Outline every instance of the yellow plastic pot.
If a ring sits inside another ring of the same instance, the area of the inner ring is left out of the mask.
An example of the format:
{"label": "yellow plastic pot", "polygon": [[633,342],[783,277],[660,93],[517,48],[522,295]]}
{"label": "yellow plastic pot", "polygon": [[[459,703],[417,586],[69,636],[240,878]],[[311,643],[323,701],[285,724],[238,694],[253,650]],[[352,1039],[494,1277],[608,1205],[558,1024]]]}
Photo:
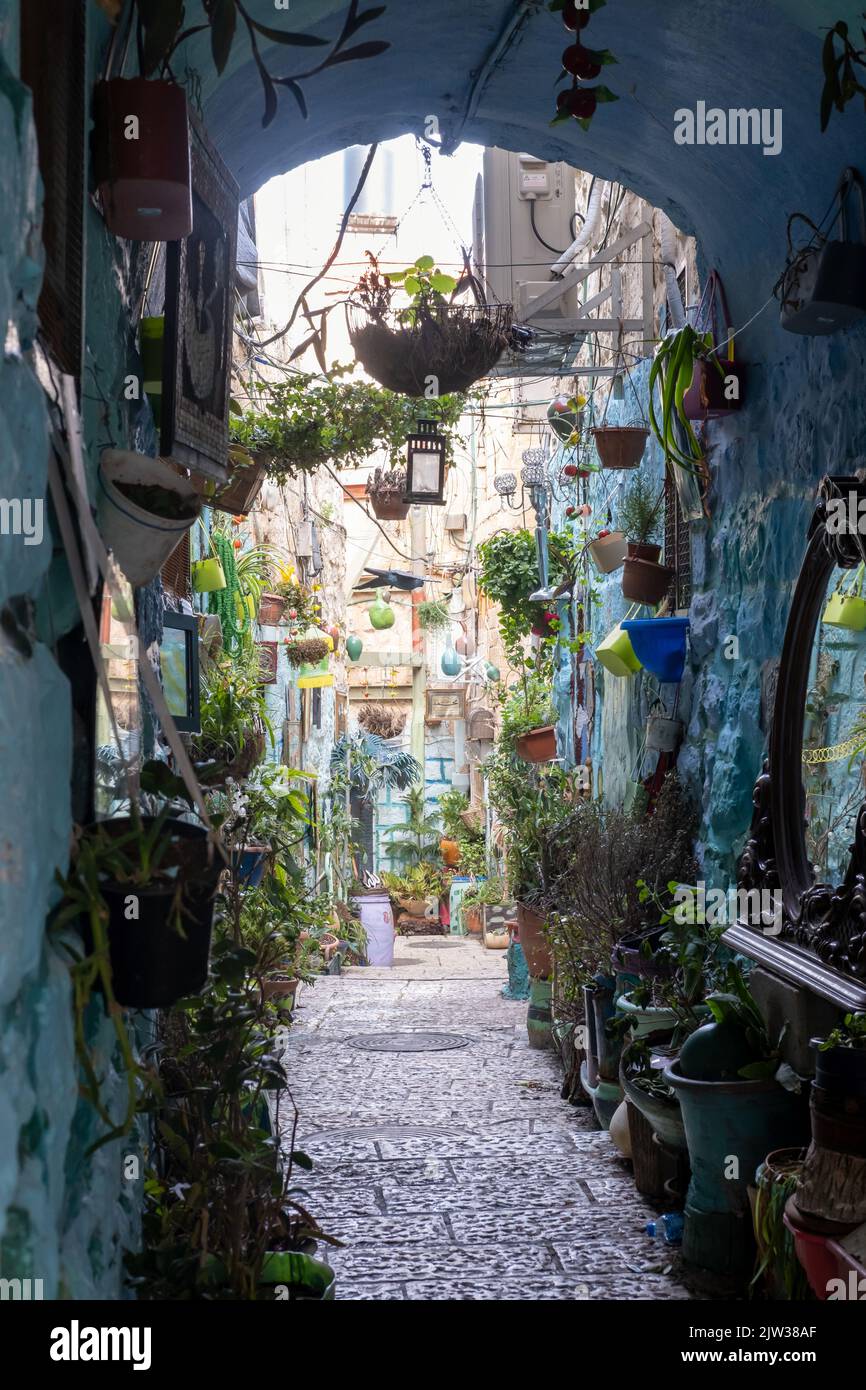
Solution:
{"label": "yellow plastic pot", "polygon": [[837,590],[831,596],[825,608],[822,621],[826,625],[837,626],[857,631],[866,630],[866,600],[856,595],[846,595]]}
{"label": "yellow plastic pot", "polygon": [[628,634],[618,623],[596,648],[597,658],[607,671],[618,677],[626,677],[634,674],[641,669],[641,663],[635,654]]}
{"label": "yellow plastic pot", "polygon": [[198,592],[211,592],[227,588],[225,576],[220,560],[216,556],[211,556],[191,563],[191,577],[193,589]]}

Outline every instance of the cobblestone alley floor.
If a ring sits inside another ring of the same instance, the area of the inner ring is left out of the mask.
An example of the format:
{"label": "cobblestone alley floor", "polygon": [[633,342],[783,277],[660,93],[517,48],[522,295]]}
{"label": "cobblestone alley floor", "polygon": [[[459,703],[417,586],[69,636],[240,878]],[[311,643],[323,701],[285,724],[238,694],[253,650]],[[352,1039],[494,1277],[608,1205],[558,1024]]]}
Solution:
{"label": "cobblestone alley floor", "polygon": [[[667,1268],[666,1248],[645,1236],[644,1225],[654,1213],[635,1190],[629,1171],[606,1134],[593,1128],[589,1112],[561,1101],[559,1064],[552,1054],[529,1050],[526,1031],[526,1003],[506,1001],[499,993],[506,976],[504,953],[488,951],[471,938],[399,938],[394,969],[355,968],[302,990],[286,1056],[294,1097],[301,1113],[297,1144],[314,1159],[314,1173],[297,1173],[311,1209],[325,1229],[345,1242],[343,1250],[318,1250],[338,1270],[337,1299],[433,1300],[673,1299],[689,1295]],[[423,1031],[469,1038],[469,1045],[448,1051],[402,1052],[363,1051],[349,1044],[352,1037]]]}

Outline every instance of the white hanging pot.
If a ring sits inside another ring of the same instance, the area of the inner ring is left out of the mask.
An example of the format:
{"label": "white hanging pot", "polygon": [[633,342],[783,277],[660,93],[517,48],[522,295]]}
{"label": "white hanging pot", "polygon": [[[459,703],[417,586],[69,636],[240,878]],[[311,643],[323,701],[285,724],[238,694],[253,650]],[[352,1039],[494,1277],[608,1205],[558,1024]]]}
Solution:
{"label": "white hanging pot", "polygon": [[684,726],[682,721],[678,719],[672,719],[656,713],[651,713],[648,718],[646,730],[646,749],[665,753],[676,752],[682,739]]}
{"label": "white hanging pot", "polygon": [[155,577],[201,512],[202,501],[192,484],[159,459],[132,452],[109,449],[102,452],[98,472],[97,521],[106,547],[111,550],[125,576],[134,587],[146,585]]}
{"label": "white hanging pot", "polygon": [[600,572],[606,574],[614,571],[623,565],[627,551],[627,544],[624,532],[620,530],[612,530],[598,537],[589,544],[589,549],[596,566]]}

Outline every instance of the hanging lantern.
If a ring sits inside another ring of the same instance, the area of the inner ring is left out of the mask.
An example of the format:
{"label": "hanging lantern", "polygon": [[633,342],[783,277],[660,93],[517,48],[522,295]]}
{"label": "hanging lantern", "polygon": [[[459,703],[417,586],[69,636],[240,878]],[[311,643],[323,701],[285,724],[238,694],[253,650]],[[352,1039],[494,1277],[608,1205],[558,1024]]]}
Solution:
{"label": "hanging lantern", "polygon": [[94,167],[106,224],[116,236],[150,242],[183,239],[193,231],[193,217],[187,100],[183,87],[171,81],[116,78],[98,83],[94,95]]}
{"label": "hanging lantern", "polygon": [[462,666],[462,662],[460,657],[457,652],[449,635],[447,644],[441,658],[440,665],[442,673],[448,676],[455,676],[460,673]]}
{"label": "hanging lantern", "polygon": [[352,661],[357,661],[363,650],[363,644],[361,639],[355,635],[350,635],[346,642],[346,650],[349,657]]}
{"label": "hanging lantern", "polygon": [[393,626],[395,621],[395,616],[393,608],[383,600],[383,589],[378,589],[376,600],[368,610],[370,621],[374,629],[381,630],[387,629]]}
{"label": "hanging lantern", "polygon": [[444,505],[446,438],[437,432],[437,421],[428,419],[418,419],[416,432],[408,438],[406,489],[402,501],[428,505]]}

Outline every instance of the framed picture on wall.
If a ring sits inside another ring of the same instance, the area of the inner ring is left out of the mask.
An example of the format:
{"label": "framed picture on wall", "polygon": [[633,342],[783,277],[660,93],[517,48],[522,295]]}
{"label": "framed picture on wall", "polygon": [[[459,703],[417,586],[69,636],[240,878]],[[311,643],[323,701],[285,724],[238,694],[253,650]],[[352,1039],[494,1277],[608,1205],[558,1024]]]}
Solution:
{"label": "framed picture on wall", "polygon": [[457,687],[452,686],[440,688],[428,688],[426,692],[426,721],[432,723],[452,719],[459,720],[465,718],[465,702],[466,692],[464,687]]}
{"label": "framed picture on wall", "polygon": [[231,358],[239,196],[236,182],[209,140],[199,119],[190,111],[190,124],[193,207],[193,232],[183,240],[167,244],[166,269],[161,452],[178,463],[223,483],[229,476],[228,433]]}
{"label": "framed picture on wall", "polygon": [[167,611],[163,615],[163,642],[160,649],[160,659],[164,691],[169,710],[179,732],[200,733],[198,620],[192,615]]}

